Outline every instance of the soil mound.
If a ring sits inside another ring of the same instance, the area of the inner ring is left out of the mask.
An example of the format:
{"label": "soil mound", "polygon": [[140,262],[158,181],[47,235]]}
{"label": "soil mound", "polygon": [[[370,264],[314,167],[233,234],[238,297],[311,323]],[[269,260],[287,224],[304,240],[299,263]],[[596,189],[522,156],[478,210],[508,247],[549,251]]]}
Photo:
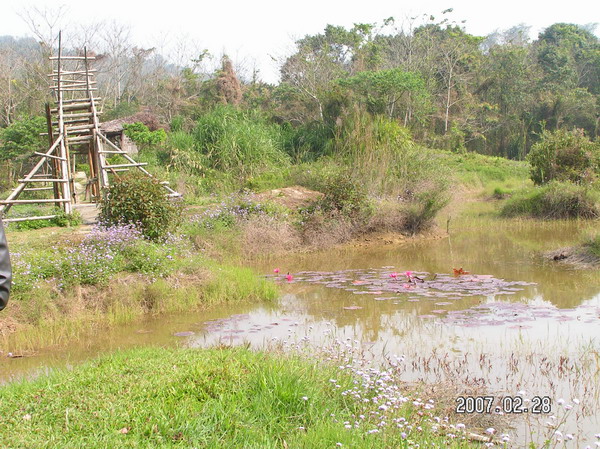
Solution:
{"label": "soil mound", "polygon": [[314,191],[300,186],[292,186],[263,192],[253,195],[252,198],[259,202],[268,200],[292,209],[296,209],[307,206],[307,205],[323,196],[321,192]]}

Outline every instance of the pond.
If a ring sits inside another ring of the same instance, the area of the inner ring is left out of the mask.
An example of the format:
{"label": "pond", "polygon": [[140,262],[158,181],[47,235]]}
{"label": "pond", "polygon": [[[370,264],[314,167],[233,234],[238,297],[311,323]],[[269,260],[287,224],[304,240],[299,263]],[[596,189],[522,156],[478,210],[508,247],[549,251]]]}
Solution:
{"label": "pond", "polygon": [[[255,264],[256,270],[281,286],[282,296],[276,304],[229,306],[207,312],[164,316],[107,331],[79,341],[59,350],[46,350],[33,357],[5,359],[0,363],[0,379],[4,380],[45,370],[49,367],[75,363],[103,351],[132,346],[184,344],[194,346],[247,343],[259,348],[264,344],[302,339],[318,345],[335,338],[359,341],[374,358],[405,355],[404,374],[406,381],[451,382],[469,392],[473,387],[497,397],[525,391],[528,396],[550,397],[552,415],[563,416],[559,399],[580,401],[576,411],[568,414],[565,425],[573,434],[592,437],[600,428],[600,270],[578,270],[542,257],[542,252],[578,243],[593,227],[589,222],[549,222],[476,219],[453,225],[450,237],[429,240],[415,239],[400,245],[387,244],[356,246],[310,254],[287,256]],[[532,420],[543,427],[550,418],[548,414],[533,417],[530,413],[525,421],[518,416],[514,423],[522,438]],[[286,280],[288,272],[294,277]]]}

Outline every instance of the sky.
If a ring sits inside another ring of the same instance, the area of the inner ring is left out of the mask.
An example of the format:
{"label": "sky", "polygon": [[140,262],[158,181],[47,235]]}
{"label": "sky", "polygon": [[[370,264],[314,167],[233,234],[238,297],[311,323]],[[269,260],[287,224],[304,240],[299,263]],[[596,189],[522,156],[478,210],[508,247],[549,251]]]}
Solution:
{"label": "sky", "polygon": [[[132,41],[145,48],[156,47],[166,53],[185,40],[192,48],[205,49],[217,56],[226,53],[248,72],[258,68],[260,78],[268,82],[278,82],[278,62],[293,51],[295,40],[304,36],[321,32],[327,24],[350,27],[355,23],[380,23],[388,17],[394,17],[399,24],[411,17],[430,15],[441,19],[443,10],[453,8],[450,18],[462,24],[469,33],[484,36],[497,30],[503,30],[522,23],[531,26],[532,37],[551,24],[561,22],[584,24],[600,22],[600,1],[589,0],[551,1],[526,0],[482,1],[450,0],[422,0],[415,2],[384,0],[306,0],[291,2],[284,0],[191,0],[144,0],[106,0],[94,1],[74,0],[32,0],[28,1],[0,0],[0,35],[26,36],[32,34],[22,17],[24,7],[55,10],[64,5],[64,22],[89,24],[97,21],[112,20],[131,26]],[[600,36],[600,28],[595,33]]]}

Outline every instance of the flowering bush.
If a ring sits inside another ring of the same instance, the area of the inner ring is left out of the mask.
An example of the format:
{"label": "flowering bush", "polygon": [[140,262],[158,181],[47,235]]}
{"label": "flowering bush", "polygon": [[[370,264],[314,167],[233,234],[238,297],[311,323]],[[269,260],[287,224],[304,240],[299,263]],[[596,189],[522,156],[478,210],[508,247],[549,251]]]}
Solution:
{"label": "flowering bush", "polygon": [[179,224],[181,215],[178,205],[168,199],[163,188],[157,180],[145,176],[131,175],[116,179],[106,191],[100,204],[101,208],[100,221],[108,226],[127,224],[132,224],[139,228],[144,237],[153,240],[162,240],[166,238],[167,234]]}

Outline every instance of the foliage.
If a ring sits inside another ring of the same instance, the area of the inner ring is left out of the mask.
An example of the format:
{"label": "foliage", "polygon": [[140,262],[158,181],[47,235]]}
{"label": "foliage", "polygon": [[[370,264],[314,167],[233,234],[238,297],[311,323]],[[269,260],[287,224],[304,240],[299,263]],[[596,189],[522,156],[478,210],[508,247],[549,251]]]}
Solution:
{"label": "foliage", "polygon": [[167,237],[168,233],[177,227],[180,221],[180,213],[178,205],[167,198],[166,192],[156,179],[141,175],[129,175],[115,179],[104,194],[100,204],[101,211],[100,220],[107,225],[132,224],[138,226],[145,237],[151,240],[161,240]]}
{"label": "foliage", "polygon": [[351,89],[360,95],[368,110],[373,114],[386,114],[389,118],[402,117],[406,123],[414,118],[419,121],[424,120],[424,116],[428,109],[429,94],[426,89],[425,83],[418,73],[407,72],[399,68],[385,70],[360,72],[356,75],[339,81],[340,85]]}
{"label": "foliage", "polygon": [[284,166],[288,164],[289,159],[282,149],[280,134],[278,127],[269,123],[257,112],[242,111],[226,106],[218,106],[210,112],[205,114],[199,118],[193,134],[195,141],[195,149],[206,158],[209,168],[238,175],[243,178],[255,175],[269,168]]}
{"label": "foliage", "polygon": [[46,121],[44,117],[34,117],[17,121],[5,128],[0,130],[0,161],[8,161],[20,158],[21,159],[28,156],[36,151],[42,151],[47,144],[47,139],[41,137],[40,134],[46,131]]}
{"label": "foliage", "polygon": [[503,216],[517,216],[522,215],[546,219],[586,218],[591,219],[600,218],[600,192],[588,188],[570,183],[563,183],[554,181],[542,186],[524,190],[515,195],[506,202],[501,212]]}
{"label": "foliage", "polygon": [[123,126],[125,134],[136,143],[150,146],[159,144],[165,141],[167,137],[165,130],[160,128],[154,131],[150,131],[146,125],[140,122],[129,124],[124,124]]}
{"label": "foliage", "polygon": [[371,210],[370,203],[364,186],[347,173],[340,173],[326,179],[322,189],[323,197],[315,202],[313,206],[327,213],[334,212],[339,212],[348,217],[359,217],[371,214]]}
{"label": "foliage", "polygon": [[562,130],[550,131],[544,130],[539,142],[533,145],[532,149],[527,158],[531,166],[531,179],[538,185],[547,183],[554,180],[578,183],[590,183],[600,174],[600,142],[592,142],[584,135],[582,130],[566,131]]}

